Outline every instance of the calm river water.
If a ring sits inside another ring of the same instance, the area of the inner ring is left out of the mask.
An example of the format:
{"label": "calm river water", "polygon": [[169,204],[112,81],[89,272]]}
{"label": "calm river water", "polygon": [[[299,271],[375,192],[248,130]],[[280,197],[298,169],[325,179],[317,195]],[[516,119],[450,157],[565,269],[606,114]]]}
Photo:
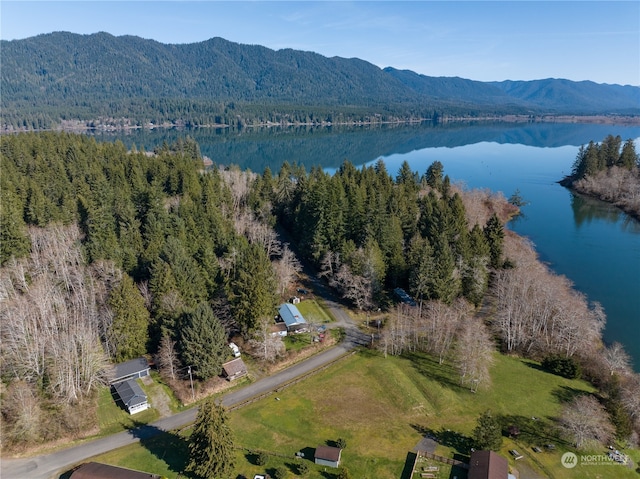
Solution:
{"label": "calm river water", "polygon": [[357,166],[373,163],[382,158],[391,174],[395,175],[404,160],[422,175],[433,161],[439,160],[452,181],[465,183],[469,188],[486,188],[502,192],[508,197],[517,190],[528,203],[523,209],[523,215],[508,225],[512,230],[532,240],[540,256],[555,272],[567,276],[588,299],[602,304],[608,317],[604,337],[607,342],[620,341],[633,357],[635,369],[640,371],[640,223],[608,204],[575,195],[556,183],[571,170],[579,147],[591,140],[599,142],[609,134],[636,140],[636,149],[640,152],[640,126],[557,124],[481,124],[474,125],[419,125],[399,127],[355,128],[300,128],[245,130],[241,132],[207,129],[184,131],[169,130],[137,131],[124,135],[100,135],[100,139],[121,139],[129,148],[132,144],[150,150],[164,141],[171,142],[181,136],[192,135],[200,145],[202,153],[221,165],[233,164],[261,173],[267,165],[276,173],[284,161],[302,163],[307,169],[317,165],[334,172],[346,158]]}

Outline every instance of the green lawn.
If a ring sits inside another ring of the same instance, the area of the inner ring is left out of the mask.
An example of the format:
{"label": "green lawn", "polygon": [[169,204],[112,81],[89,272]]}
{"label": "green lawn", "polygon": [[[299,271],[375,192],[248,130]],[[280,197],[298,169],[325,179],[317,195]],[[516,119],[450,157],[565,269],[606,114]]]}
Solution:
{"label": "green lawn", "polygon": [[[469,438],[480,414],[488,408],[506,425],[517,424],[521,432],[517,443],[505,438],[502,452],[513,468],[532,471],[543,477],[568,478],[638,478],[634,470],[617,466],[578,466],[580,471],[562,468],[559,457],[568,448],[556,435],[552,425],[564,402],[576,394],[592,392],[592,388],[585,382],[566,379],[543,372],[535,363],[496,354],[491,387],[474,393],[460,387],[455,370],[426,355],[416,354],[406,358],[384,357],[376,353],[363,351],[308,379],[277,393],[278,400],[271,396],[229,414],[238,447],[273,453],[266,466],[256,466],[248,452],[238,451],[237,473],[246,476],[284,466],[290,471],[289,477],[295,477],[295,452],[302,451],[310,458],[316,446],[341,438],[347,439],[347,446],[343,453],[343,463],[356,478],[398,479],[403,471],[407,455],[427,432],[434,435],[440,441],[436,453],[446,457],[462,457],[468,453]],[[167,446],[159,437],[157,444],[132,446],[96,459],[174,477],[187,460],[179,454],[187,450],[185,441],[169,434]],[[310,467],[309,479],[332,478],[333,474],[303,458]],[[554,452],[534,453],[531,447],[549,443],[557,445]],[[526,457],[516,462],[507,453],[514,447]],[[633,451],[635,459],[640,459],[638,451]]]}
{"label": "green lawn", "polygon": [[328,313],[321,303],[314,299],[305,299],[296,305],[298,309],[308,323],[321,324],[332,322],[333,318]]}
{"label": "green lawn", "polygon": [[156,410],[152,408],[146,410],[138,413],[132,416],[117,404],[111,393],[110,387],[105,387],[100,390],[98,400],[98,409],[97,414],[100,431],[99,435],[104,436],[132,428],[142,423],[146,424],[155,421],[159,416]]}

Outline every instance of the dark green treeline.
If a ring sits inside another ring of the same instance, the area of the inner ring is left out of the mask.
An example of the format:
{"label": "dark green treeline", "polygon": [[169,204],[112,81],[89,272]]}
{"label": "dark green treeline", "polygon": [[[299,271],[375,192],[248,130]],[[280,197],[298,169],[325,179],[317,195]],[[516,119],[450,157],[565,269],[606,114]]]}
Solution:
{"label": "dark green treeline", "polygon": [[[159,148],[155,152],[127,151],[121,142],[99,143],[86,136],[61,133],[4,135],[0,138],[1,170],[1,217],[0,260],[5,267],[12,257],[27,257],[30,250],[28,227],[45,227],[50,224],[78,224],[82,233],[82,246],[87,264],[108,260],[129,276],[146,292],[148,315],[131,313],[141,304],[140,294],[125,283],[111,290],[110,306],[114,317],[113,332],[125,331],[119,344],[109,349],[114,360],[124,360],[145,352],[155,352],[163,335],[176,342],[184,363],[194,365],[202,378],[218,374],[220,364],[226,355],[226,330],[247,332],[253,327],[248,319],[272,314],[277,298],[274,291],[243,283],[248,271],[255,277],[272,278],[273,271],[265,251],[235,233],[231,216],[231,193],[216,170],[203,174],[198,144],[188,138]],[[219,258],[233,257],[233,269],[221,274]],[[144,336],[133,324],[141,318],[147,323]],[[212,352],[197,363],[195,350]],[[243,298],[261,296],[262,302],[248,304]]]}
{"label": "dark green treeline", "polygon": [[[190,138],[157,148],[153,153],[126,149],[121,142],[100,143],[86,136],[63,133],[31,133],[0,136],[1,166],[1,217],[0,260],[4,265],[13,257],[27,257],[30,247],[27,227],[77,223],[82,231],[82,245],[87,263],[111,261],[149,293],[145,304],[148,310],[146,352],[156,352],[162,336],[177,341],[184,363],[193,364],[198,356],[194,351],[207,351],[224,340],[224,332],[238,331],[249,337],[262,317],[270,317],[278,300],[271,259],[263,248],[235,232],[233,195],[218,169],[204,173],[198,145]],[[268,169],[253,181],[245,205],[258,218],[272,226],[278,223],[290,232],[299,253],[335,281],[347,284],[350,279],[363,279],[371,299],[364,307],[382,304],[392,288],[404,287],[418,300],[438,299],[448,303],[460,295],[479,305],[487,288],[491,268],[503,267],[503,225],[494,215],[486,225],[468,225],[461,195],[454,190],[438,161],[420,176],[405,163],[394,178],[380,160],[375,166],[358,169],[346,161],[333,176],[316,167],[309,171],[285,163],[276,175]],[[111,304],[115,316],[130,324],[128,311],[139,310],[141,303],[130,282],[114,289]],[[141,335],[135,332],[136,344],[123,344],[111,354],[118,360],[140,353]],[[204,363],[198,366],[204,377],[216,373],[220,365]],[[224,355],[217,346],[210,351],[216,357]],[[210,326],[215,317],[224,327]],[[198,337],[205,337],[208,344],[198,343]]]}
{"label": "dark green treeline", "polygon": [[345,266],[352,278],[347,277],[346,282],[364,278],[372,296],[369,306],[382,302],[387,292],[396,287],[406,288],[418,300],[438,299],[448,303],[462,294],[475,304],[479,304],[487,288],[490,268],[502,266],[503,225],[494,215],[484,228],[467,223],[462,198],[451,186],[441,163],[435,162],[423,175],[413,172],[405,161],[395,179],[386,169],[382,159],[373,166],[358,169],[346,161],[333,176],[315,167],[308,174],[298,168],[285,163],[276,177],[268,170],[257,180],[254,190],[256,204],[266,201],[272,202],[278,220],[293,236],[301,254],[331,280],[337,276],[339,282]]}

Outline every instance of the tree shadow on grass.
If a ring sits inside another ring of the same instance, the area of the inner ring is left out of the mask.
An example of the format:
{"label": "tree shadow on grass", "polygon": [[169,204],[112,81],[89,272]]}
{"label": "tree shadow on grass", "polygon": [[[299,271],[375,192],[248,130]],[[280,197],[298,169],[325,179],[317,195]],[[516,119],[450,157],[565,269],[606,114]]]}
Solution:
{"label": "tree shadow on grass", "polygon": [[448,364],[440,364],[436,358],[425,354],[412,353],[408,353],[403,356],[410,360],[415,370],[424,376],[435,380],[444,386],[457,391],[467,391],[469,390],[461,386],[457,380],[458,375],[452,366]]}
{"label": "tree shadow on grass", "polygon": [[551,374],[553,374],[551,372],[544,368],[539,364],[537,363],[524,360],[520,361],[528,367],[533,369]]}
{"label": "tree shadow on grass", "polygon": [[554,389],[551,394],[561,403],[566,403],[570,402],[579,396],[589,394],[585,391],[567,386],[561,386]]}
{"label": "tree shadow on grass", "polygon": [[503,435],[507,437],[511,436],[515,439],[530,446],[541,446],[545,444],[562,442],[558,435],[553,421],[548,418],[539,418],[527,417],[520,415],[499,415],[498,420],[501,425]]}
{"label": "tree shadow on grass", "polygon": [[[147,424],[134,423],[134,427],[130,428],[128,432],[135,438],[139,439],[140,444],[158,459],[166,463],[169,469],[173,472],[185,475],[184,471],[188,463],[189,455],[188,440],[173,432],[167,432],[155,426]],[[185,477],[192,477],[189,474]]]}
{"label": "tree shadow on grass", "polygon": [[442,428],[438,430],[434,430],[417,424],[412,424],[412,427],[422,435],[434,440],[438,443],[451,448],[464,457],[462,460],[467,460],[471,449],[473,446],[473,442],[471,438],[453,430]]}

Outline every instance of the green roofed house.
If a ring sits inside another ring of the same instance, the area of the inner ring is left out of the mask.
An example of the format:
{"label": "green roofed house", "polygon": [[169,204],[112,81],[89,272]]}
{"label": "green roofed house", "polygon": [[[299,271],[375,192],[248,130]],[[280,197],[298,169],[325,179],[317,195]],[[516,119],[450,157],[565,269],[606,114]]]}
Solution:
{"label": "green roofed house", "polygon": [[75,469],[70,476],[70,479],[160,479],[161,476],[146,472],[142,472],[124,468],[93,462],[83,464]]}
{"label": "green roofed house", "polygon": [[281,320],[285,323],[288,332],[292,332],[297,331],[303,329],[307,326],[307,322],[294,304],[285,303],[280,306],[279,311],[279,316]]}

